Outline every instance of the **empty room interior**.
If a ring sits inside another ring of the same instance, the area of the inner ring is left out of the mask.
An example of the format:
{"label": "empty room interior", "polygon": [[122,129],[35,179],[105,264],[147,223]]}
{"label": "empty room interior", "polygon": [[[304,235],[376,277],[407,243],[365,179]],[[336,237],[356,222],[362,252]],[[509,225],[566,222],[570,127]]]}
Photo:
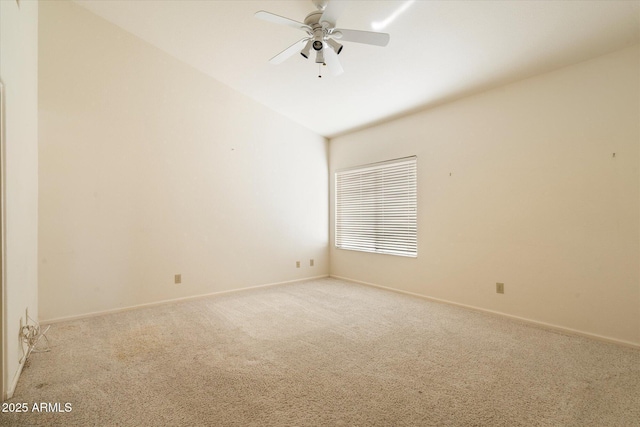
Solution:
{"label": "empty room interior", "polygon": [[1,336],[2,426],[174,425],[301,426],[640,426],[640,1],[426,1],[0,0],[0,104],[2,253]]}

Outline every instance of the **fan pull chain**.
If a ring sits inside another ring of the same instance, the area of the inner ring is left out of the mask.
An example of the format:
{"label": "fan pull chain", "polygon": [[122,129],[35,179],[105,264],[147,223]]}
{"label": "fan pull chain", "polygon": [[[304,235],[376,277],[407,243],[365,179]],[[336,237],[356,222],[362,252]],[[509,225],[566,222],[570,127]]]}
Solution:
{"label": "fan pull chain", "polygon": [[318,78],[322,78],[321,71],[321,65],[323,64],[318,64],[319,70]]}

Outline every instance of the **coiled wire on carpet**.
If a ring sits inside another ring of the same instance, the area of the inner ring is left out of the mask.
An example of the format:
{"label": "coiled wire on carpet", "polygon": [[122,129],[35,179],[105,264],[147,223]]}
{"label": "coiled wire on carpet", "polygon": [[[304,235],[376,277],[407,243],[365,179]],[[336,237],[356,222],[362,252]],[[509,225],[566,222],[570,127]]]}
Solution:
{"label": "coiled wire on carpet", "polygon": [[[20,334],[23,344],[27,344],[27,350],[25,353],[24,345],[21,347],[23,355],[19,362],[20,363],[27,360],[29,356],[32,352],[38,353],[45,352],[49,352],[50,350],[49,342],[46,334],[50,328],[50,324],[43,332],[41,329],[40,323],[32,319],[27,314],[27,325],[22,326]],[[35,349],[39,342],[43,336],[46,342],[46,347],[39,349]],[[34,324],[28,324],[30,320]]]}

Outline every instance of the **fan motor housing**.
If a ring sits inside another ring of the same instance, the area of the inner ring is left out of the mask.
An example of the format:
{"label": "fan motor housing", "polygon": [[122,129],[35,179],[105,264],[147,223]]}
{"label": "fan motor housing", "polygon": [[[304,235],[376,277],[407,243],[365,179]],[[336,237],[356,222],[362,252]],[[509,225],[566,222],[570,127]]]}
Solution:
{"label": "fan motor housing", "polygon": [[319,21],[323,13],[320,9],[319,11],[314,11],[307,15],[304,21],[305,24],[313,28],[315,24],[316,25],[319,25]]}

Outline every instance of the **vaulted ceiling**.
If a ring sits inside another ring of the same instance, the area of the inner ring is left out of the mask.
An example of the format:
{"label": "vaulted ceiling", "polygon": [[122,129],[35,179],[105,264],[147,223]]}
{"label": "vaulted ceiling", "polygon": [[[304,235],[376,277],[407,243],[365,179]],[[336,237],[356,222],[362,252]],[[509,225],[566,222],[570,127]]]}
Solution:
{"label": "vaulted ceiling", "polygon": [[564,0],[552,1],[349,1],[338,20],[338,27],[371,31],[372,23],[385,21],[403,6],[405,10],[381,31],[391,34],[391,41],[386,48],[346,42],[339,57],[345,72],[334,78],[324,66],[319,79],[319,65],[297,54],[278,66],[270,64],[269,59],[304,36],[300,30],[255,19],[254,12],[264,10],[299,21],[316,9],[311,0],[270,1],[168,0],[75,0],[82,6],[212,77],[322,135],[329,137],[466,95],[572,64],[640,42],[640,1],[568,1]]}

